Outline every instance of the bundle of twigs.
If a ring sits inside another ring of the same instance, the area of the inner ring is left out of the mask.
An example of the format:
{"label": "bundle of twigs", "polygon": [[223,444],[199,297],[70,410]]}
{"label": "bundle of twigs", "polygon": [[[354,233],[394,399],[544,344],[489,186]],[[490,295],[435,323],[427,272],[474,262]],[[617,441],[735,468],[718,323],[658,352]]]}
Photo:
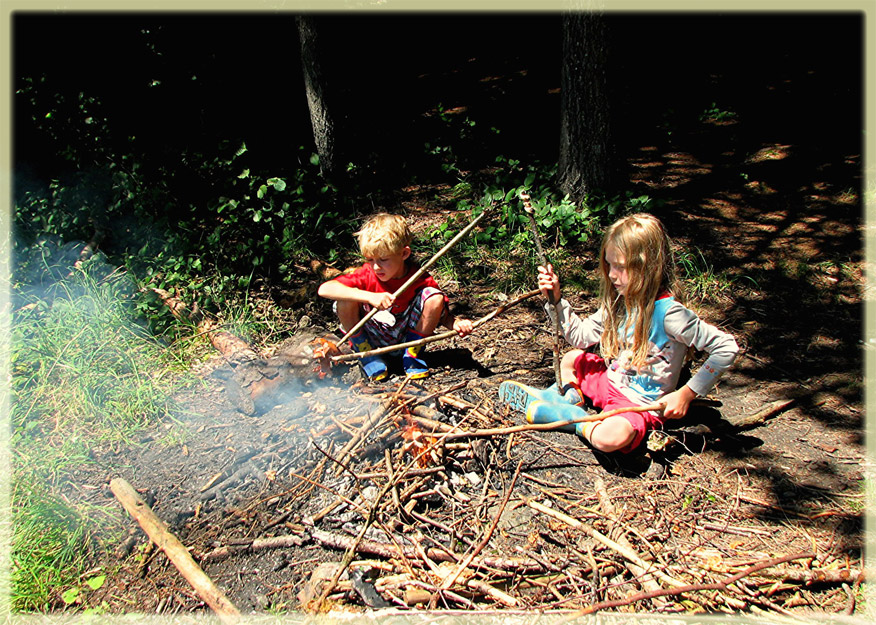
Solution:
{"label": "bundle of twigs", "polygon": [[[774,598],[816,581],[839,584],[860,583],[864,573],[849,566],[840,571],[826,566],[814,552],[763,553],[749,562],[703,558],[710,539],[734,532],[766,540],[768,533],[756,526],[730,522],[733,504],[715,502],[709,518],[726,518],[718,524],[679,510],[677,523],[688,523],[700,542],[695,549],[664,545],[657,520],[651,528],[627,526],[601,480],[583,492],[537,477],[530,465],[545,454],[545,442],[541,435],[518,426],[484,428],[504,415],[487,401],[474,404],[457,394],[465,385],[425,394],[402,384],[394,392],[369,396],[373,410],[365,415],[333,420],[310,439],[314,455],[287,476],[294,486],[271,498],[278,517],[265,525],[272,530],[294,527],[294,532],[254,537],[240,544],[217,546],[200,557],[205,562],[231,557],[237,552],[298,547],[309,542],[343,554],[339,563],[315,573],[298,596],[304,609],[322,611],[334,602],[354,602],[373,607],[481,609],[485,608],[596,611],[634,605],[636,610],[713,612],[767,610],[786,615],[792,613]],[[527,509],[527,537],[514,543],[500,527]],[[528,460],[523,450],[536,441],[543,451]],[[287,522],[292,510],[311,510],[291,525]],[[479,443],[492,447],[485,454]]]}

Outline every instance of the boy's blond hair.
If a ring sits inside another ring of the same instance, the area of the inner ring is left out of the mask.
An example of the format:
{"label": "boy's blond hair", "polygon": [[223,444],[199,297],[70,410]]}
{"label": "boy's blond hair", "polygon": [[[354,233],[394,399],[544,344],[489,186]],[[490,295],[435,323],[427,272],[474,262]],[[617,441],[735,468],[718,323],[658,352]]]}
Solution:
{"label": "boy's blond hair", "polygon": [[398,253],[411,243],[412,237],[409,227],[404,217],[385,213],[379,213],[369,218],[355,235],[357,237],[361,254],[367,258],[379,258]]}

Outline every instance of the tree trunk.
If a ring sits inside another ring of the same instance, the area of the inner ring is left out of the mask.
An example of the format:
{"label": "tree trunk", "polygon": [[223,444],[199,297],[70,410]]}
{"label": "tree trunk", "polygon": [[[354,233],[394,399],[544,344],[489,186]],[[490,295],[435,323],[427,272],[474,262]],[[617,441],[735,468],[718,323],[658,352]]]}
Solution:
{"label": "tree trunk", "polygon": [[329,88],[324,71],[324,52],[319,41],[318,33],[319,29],[317,18],[302,15],[296,18],[299,35],[303,76],[315,143],[320,162],[321,173],[330,180],[336,179],[339,168],[339,156],[336,147],[336,133],[334,112]]}
{"label": "tree trunk", "polygon": [[561,75],[561,129],[558,178],[560,188],[578,202],[588,193],[595,191],[614,191],[618,181],[618,171],[612,135],[607,75],[608,41],[603,15],[589,11],[564,14],[562,25],[563,61]]}

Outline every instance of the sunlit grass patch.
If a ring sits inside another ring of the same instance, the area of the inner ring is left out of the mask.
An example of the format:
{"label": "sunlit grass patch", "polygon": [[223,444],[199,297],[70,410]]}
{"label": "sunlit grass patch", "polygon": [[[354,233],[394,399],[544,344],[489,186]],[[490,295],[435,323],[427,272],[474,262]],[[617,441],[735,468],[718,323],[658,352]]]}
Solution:
{"label": "sunlit grass patch", "polygon": [[679,271],[679,276],[685,288],[689,300],[695,304],[707,301],[718,301],[732,296],[737,279],[725,271],[716,271],[713,265],[707,261],[702,251],[696,248],[683,248],[674,251],[674,255]]}
{"label": "sunlit grass patch", "polygon": [[38,475],[25,476],[19,471],[14,482],[12,500],[12,513],[13,533],[10,568],[12,592],[12,609],[19,612],[46,611],[61,602],[59,590],[73,583],[87,567],[90,540],[88,525],[74,509],[49,492]]}
{"label": "sunlit grass patch", "polygon": [[12,284],[18,307],[14,313],[10,345],[11,395],[10,413],[11,435],[12,495],[11,608],[16,611],[31,611],[66,605],[60,593],[77,582],[100,547],[96,537],[113,516],[63,494],[75,471],[93,462],[93,451],[98,444],[129,443],[136,432],[166,417],[171,412],[173,392],[178,389],[184,364],[179,350],[169,350],[151,335],[134,314],[135,287],[123,272],[106,272],[97,262],[66,274],[50,285]]}

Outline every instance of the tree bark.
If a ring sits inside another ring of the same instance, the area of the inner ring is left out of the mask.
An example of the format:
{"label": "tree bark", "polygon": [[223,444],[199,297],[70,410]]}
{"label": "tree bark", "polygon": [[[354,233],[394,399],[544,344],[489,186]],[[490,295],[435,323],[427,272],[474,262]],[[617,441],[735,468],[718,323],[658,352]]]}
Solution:
{"label": "tree bark", "polygon": [[611,113],[607,69],[609,46],[606,24],[602,15],[591,11],[565,13],[562,22],[562,38],[563,60],[561,74],[561,128],[558,175],[558,183],[563,192],[568,193],[574,201],[580,201],[589,193],[595,191],[613,191],[619,179],[611,126]]}
{"label": "tree bark", "polygon": [[325,55],[320,43],[318,18],[303,15],[296,18],[299,35],[302,66],[306,95],[317,153],[319,157],[321,174],[330,180],[336,179],[338,173],[340,160],[336,146],[335,116],[324,66]]}

